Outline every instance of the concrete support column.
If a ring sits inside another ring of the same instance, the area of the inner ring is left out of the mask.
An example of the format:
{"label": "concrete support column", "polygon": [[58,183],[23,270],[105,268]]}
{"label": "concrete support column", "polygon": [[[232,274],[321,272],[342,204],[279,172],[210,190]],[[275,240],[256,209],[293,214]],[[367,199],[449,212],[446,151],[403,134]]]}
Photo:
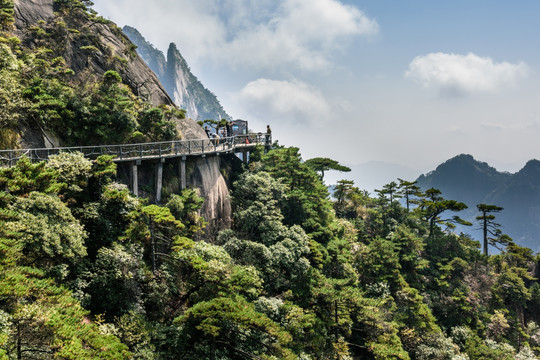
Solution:
{"label": "concrete support column", "polygon": [[179,165],[178,163],[179,169],[179,174],[180,178],[181,190],[185,189],[187,185],[186,176],[186,156],[182,156],[179,160]]}
{"label": "concrete support column", "polygon": [[137,197],[138,197],[138,165],[139,161],[136,161],[131,164],[131,189],[133,194]]}
{"label": "concrete support column", "polygon": [[247,149],[242,149],[242,161],[245,163],[249,162],[248,161],[248,155],[249,153]]}
{"label": "concrete support column", "polygon": [[163,177],[163,163],[164,159],[163,158],[157,163],[156,180],[156,187],[155,192],[156,190],[156,195],[155,199],[157,204],[160,204],[162,199],[162,195]]}

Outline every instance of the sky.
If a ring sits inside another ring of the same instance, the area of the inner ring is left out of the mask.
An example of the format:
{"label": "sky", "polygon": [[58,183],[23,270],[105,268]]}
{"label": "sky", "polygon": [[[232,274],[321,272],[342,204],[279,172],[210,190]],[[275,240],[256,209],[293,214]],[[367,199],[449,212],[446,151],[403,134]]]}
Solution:
{"label": "sky", "polygon": [[[371,184],[360,183],[367,175],[358,173],[366,163],[413,174],[431,171],[439,164],[459,154],[468,153],[502,171],[517,172],[529,159],[540,158],[540,2],[536,0],[462,0],[444,1],[420,0],[178,0],[94,0],[94,8],[99,14],[120,26],[133,25],[155,47],[165,52],[171,42],[175,43],[195,74],[208,89],[215,93],[225,109],[233,118],[248,120],[251,130],[262,131],[270,124],[274,139],[283,145],[299,147],[303,158],[330,157],[354,169],[351,173],[328,173],[327,183],[343,178],[355,180],[360,188],[370,189]],[[385,181],[371,166],[373,182]]]}

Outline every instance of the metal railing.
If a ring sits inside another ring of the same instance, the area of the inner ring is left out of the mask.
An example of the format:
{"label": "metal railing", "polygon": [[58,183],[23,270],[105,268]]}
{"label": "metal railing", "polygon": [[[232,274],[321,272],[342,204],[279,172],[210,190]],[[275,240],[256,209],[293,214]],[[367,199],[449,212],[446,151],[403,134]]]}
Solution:
{"label": "metal railing", "polygon": [[146,160],[181,156],[211,154],[227,152],[249,148],[258,145],[271,145],[271,136],[263,133],[258,134],[238,135],[229,137],[182,140],[159,142],[112,145],[81,146],[73,147],[47,148],[23,149],[0,150],[0,166],[14,166],[22,157],[27,157],[33,162],[46,161],[51,155],[55,155],[65,152],[80,152],[87,158],[93,159],[103,155],[110,155],[114,157],[114,161],[123,161]]}

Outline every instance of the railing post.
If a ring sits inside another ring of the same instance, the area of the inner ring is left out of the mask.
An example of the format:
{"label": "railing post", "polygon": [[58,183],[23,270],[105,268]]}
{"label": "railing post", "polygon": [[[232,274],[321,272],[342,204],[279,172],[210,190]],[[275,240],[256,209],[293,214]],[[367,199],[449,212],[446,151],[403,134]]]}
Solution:
{"label": "railing post", "polygon": [[124,158],[123,157],[123,155],[122,146],[120,145],[119,149],[120,147],[119,155],[120,153],[120,159]]}
{"label": "railing post", "polygon": [[140,163],[140,161],[135,160],[131,165],[132,169],[131,176],[132,183],[131,181],[132,192],[134,195],[134,196],[138,197],[138,163]]}
{"label": "railing post", "polygon": [[204,141],[205,140],[201,140],[201,145],[202,153],[204,153],[205,152]]}

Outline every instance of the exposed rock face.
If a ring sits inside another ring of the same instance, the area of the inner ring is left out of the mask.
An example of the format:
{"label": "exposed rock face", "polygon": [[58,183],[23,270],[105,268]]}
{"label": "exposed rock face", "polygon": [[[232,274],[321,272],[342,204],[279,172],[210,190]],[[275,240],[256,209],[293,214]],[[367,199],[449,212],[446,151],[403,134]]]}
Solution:
{"label": "exposed rock face", "polygon": [[[142,59],[132,50],[133,46],[129,40],[114,23],[105,24],[82,16],[76,18],[67,16],[71,22],[67,25],[73,27],[81,33],[77,35],[67,31],[59,39],[59,46],[63,46],[64,52],[63,56],[68,66],[75,71],[76,77],[81,81],[85,81],[82,77],[86,75],[85,70],[90,69],[91,73],[99,76],[111,69],[118,71],[127,85],[131,87],[134,93],[145,98],[152,104],[156,106],[162,104],[172,105],[173,102],[154,73],[148,67]],[[30,26],[36,25],[40,21],[44,21],[47,26],[54,26],[53,22],[55,18],[54,11],[57,10],[53,0],[15,0],[15,32],[27,46],[33,46],[34,39],[32,33],[24,30]],[[84,50],[84,46],[94,46],[97,51]],[[122,61],[121,65],[114,62]]]}
{"label": "exposed rock face", "polygon": [[164,76],[167,70],[167,61],[164,55],[161,51],[157,49],[150,43],[146,41],[139,31],[132,27],[124,26],[123,31],[128,37],[137,47],[137,53],[154,72],[158,77],[163,84]]}
{"label": "exposed rock face", "polygon": [[14,0],[15,10],[15,25],[17,29],[23,29],[26,27],[36,24],[40,20],[47,21],[53,17],[53,0]]}
{"label": "exposed rock face", "polygon": [[137,52],[142,58],[157,75],[161,81],[168,93],[173,99],[175,104],[186,110],[187,115],[196,120],[203,120],[210,119],[217,120],[226,119],[231,120],[231,118],[225,111],[214,94],[207,90],[197,78],[192,73],[186,61],[180,53],[175,44],[171,43],[168,50],[166,59],[162,52],[156,49],[153,45],[146,41],[142,35],[135,29],[126,25],[123,30],[133,43],[137,45]]}
{"label": "exposed rock face", "polygon": [[[15,33],[22,41],[25,46],[38,46],[38,42],[27,28],[35,25],[40,21],[44,22],[41,26],[56,32],[54,46],[59,48],[67,64],[75,73],[74,82],[84,83],[90,78],[100,76],[108,70],[115,70],[120,73],[123,82],[130,86],[134,93],[144,98],[154,106],[165,105],[173,105],[173,101],[155,74],[134,50],[135,46],[130,41],[115,24],[97,21],[82,13],[75,16],[71,14],[57,15],[53,12],[58,10],[53,0],[15,0]],[[212,228],[228,226],[231,216],[231,209],[228,190],[224,179],[220,172],[220,159],[212,157],[197,159],[188,176],[188,184],[199,189],[200,194],[205,198],[202,211],[203,216],[210,222]],[[47,134],[43,129],[21,126],[22,143],[30,147],[46,147],[62,145],[53,134]],[[178,120],[178,128],[183,138],[190,139],[203,138],[207,135],[196,122],[190,119]],[[64,16],[63,20],[72,31],[58,32],[54,23],[58,16]]]}
{"label": "exposed rock face", "polygon": [[231,206],[228,187],[220,171],[220,157],[207,157],[205,158],[198,158],[195,163],[193,169],[188,175],[188,183],[192,186],[198,188],[201,196],[204,197],[205,201],[201,210],[209,224],[206,231],[212,234],[221,229],[230,227],[231,223]]}

